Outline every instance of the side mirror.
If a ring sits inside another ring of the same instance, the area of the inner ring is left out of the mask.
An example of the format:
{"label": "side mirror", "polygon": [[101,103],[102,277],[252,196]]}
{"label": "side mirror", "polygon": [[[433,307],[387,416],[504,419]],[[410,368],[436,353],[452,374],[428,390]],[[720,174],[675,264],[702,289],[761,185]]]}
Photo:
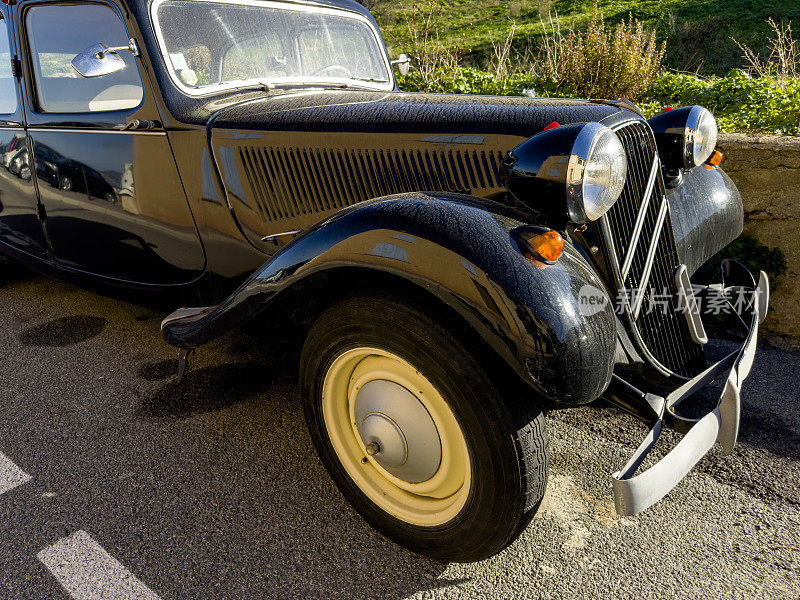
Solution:
{"label": "side mirror", "polygon": [[399,55],[398,59],[390,61],[392,65],[396,66],[397,69],[400,75],[404,77],[408,74],[410,66],[410,58],[404,53]]}
{"label": "side mirror", "polygon": [[75,56],[71,62],[73,68],[82,76],[88,78],[103,76],[122,70],[125,66],[124,60],[116,53],[123,50],[128,50],[135,56],[140,55],[135,40],[130,39],[128,46],[110,47],[102,43],[94,44]]}

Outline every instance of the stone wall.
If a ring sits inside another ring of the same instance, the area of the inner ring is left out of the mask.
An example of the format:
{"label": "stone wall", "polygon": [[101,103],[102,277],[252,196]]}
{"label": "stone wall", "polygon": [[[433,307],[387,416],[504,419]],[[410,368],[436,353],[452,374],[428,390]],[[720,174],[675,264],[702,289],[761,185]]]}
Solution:
{"label": "stone wall", "polygon": [[786,275],[781,279],[771,301],[772,309],[763,326],[764,331],[775,337],[785,337],[794,344],[800,343],[800,137],[770,136],[753,136],[742,134],[721,134],[718,145],[724,156],[721,166],[732,178],[742,194],[745,213],[744,232],[753,236],[768,247],[780,247],[785,254],[788,266]]}

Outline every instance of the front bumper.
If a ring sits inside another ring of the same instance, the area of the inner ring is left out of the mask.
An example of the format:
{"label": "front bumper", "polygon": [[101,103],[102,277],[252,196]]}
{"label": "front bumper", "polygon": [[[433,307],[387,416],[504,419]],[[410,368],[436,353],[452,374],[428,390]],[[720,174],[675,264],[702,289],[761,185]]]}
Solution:
{"label": "front bumper", "polygon": [[[743,342],[739,349],[724,358],[664,397],[640,391],[615,376],[617,385],[626,386],[631,394],[640,397],[639,406],[652,413],[653,426],[643,441],[623,468],[612,475],[615,506],[619,515],[634,515],[644,510],[665,496],[719,440],[725,455],[731,452],[737,440],[740,416],[740,396],[742,385],[752,366],[757,344],[757,331],[767,312],[769,300],[769,285],[767,277],[762,270],[757,285],[726,287],[724,283],[717,290],[728,298],[733,290],[749,297],[744,317],[738,316],[747,330]],[[680,416],[678,407],[727,372],[724,385],[715,408],[698,419]],[[684,433],[683,437],[661,460],[637,475],[637,471],[658,440],[665,425]]]}

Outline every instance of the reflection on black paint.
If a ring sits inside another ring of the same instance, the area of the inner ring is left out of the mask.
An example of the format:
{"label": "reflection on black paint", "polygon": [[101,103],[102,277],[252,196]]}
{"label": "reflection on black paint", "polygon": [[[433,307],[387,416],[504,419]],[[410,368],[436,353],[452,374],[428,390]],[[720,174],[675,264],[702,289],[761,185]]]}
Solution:
{"label": "reflection on black paint", "polygon": [[73,217],[48,215],[47,226],[49,232],[57,231],[70,236],[70,260],[61,261],[77,268],[87,265],[93,265],[102,272],[114,273],[114,269],[125,268],[127,276],[135,281],[147,281],[155,272],[168,281],[184,281],[190,279],[193,271],[182,269],[165,261],[156,251],[156,244],[148,242],[131,231],[106,224]]}
{"label": "reflection on black paint", "polygon": [[24,252],[40,257],[45,254],[46,244],[37,212],[37,201],[32,179],[25,134],[21,132],[2,130],[0,134],[0,241]]}
{"label": "reflection on black paint", "polygon": [[57,263],[83,271],[139,283],[160,284],[178,284],[195,280],[202,271],[205,259],[166,137],[162,135],[124,135],[76,128],[56,131],[37,130],[31,133],[40,198],[46,212],[44,224]]}

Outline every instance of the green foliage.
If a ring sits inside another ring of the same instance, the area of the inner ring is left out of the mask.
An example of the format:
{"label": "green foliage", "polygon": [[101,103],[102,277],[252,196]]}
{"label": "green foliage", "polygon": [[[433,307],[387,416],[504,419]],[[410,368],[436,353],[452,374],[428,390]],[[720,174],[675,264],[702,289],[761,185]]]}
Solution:
{"label": "green foliage", "polygon": [[[742,71],[733,71],[726,77],[703,78],[681,73],[666,73],[659,76],[639,106],[648,118],[669,106],[701,105],[710,109],[717,119],[720,132],[762,132],[793,135],[800,135],[800,79],[784,85],[770,78],[754,78]],[[459,93],[515,96],[523,94],[523,90],[532,89],[537,96],[562,97],[581,97],[568,84],[551,79],[535,77],[522,73],[499,76],[467,67],[437,69],[431,91],[445,93]],[[400,81],[401,88],[408,91],[419,91],[423,89],[417,73],[412,72]]]}
{"label": "green foliage", "polygon": [[[659,39],[667,41],[666,67],[681,71],[698,70],[703,74],[726,74],[730,69],[745,66],[746,62],[733,39],[746,44],[760,54],[768,53],[770,31],[766,18],[800,21],[800,2],[794,0],[612,0],[599,0],[599,9],[612,26],[631,15],[649,28],[654,28]],[[579,28],[585,27],[593,6],[592,0],[527,0],[511,2],[507,0],[438,0],[443,28],[442,43],[460,49],[471,66],[486,68],[492,56],[492,44],[504,39],[511,22],[516,22],[517,28],[513,49],[522,54],[539,46],[544,30],[539,17],[547,18],[548,10],[557,10],[560,23],[565,30],[572,24]],[[371,8],[378,19],[393,55],[409,51],[409,40],[403,12],[410,0],[364,0]],[[796,28],[795,39],[800,32]]]}
{"label": "green foliage", "polygon": [[[545,95],[559,98],[558,85],[554,82],[545,82],[531,77],[523,73],[512,74],[507,76],[499,76],[483,71],[469,67],[455,67],[453,68],[441,68],[434,72],[433,82],[429,91],[436,93],[471,94],[483,95],[522,96],[525,89],[532,89],[543,90]],[[400,88],[406,91],[423,91],[426,85],[420,73],[412,70],[406,77],[398,77]]]}
{"label": "green foliage", "polygon": [[739,261],[756,275],[760,270],[764,270],[769,277],[772,290],[777,286],[779,278],[786,274],[787,264],[783,251],[779,248],[769,248],[750,235],[743,234],[709,260],[707,264],[708,272],[715,282],[719,280],[720,264],[725,259],[733,259]]}
{"label": "green foliage", "polygon": [[571,27],[564,33],[557,20],[558,15],[550,14],[547,20],[539,51],[531,54],[524,62],[530,74],[559,82],[572,89],[580,96],[588,98],[612,98],[625,97],[637,100],[647,91],[662,68],[665,44],[657,44],[655,31],[645,28],[641,22],[631,16],[613,26],[607,24],[595,1],[585,32]]}
{"label": "green foliage", "polygon": [[666,73],[658,77],[641,106],[645,113],[653,114],[668,105],[678,106],[696,104],[707,107],[716,117],[721,131],[746,131],[793,135],[800,135],[800,80],[795,80],[782,84],[774,79],[765,77],[755,78],[740,70],[734,70],[725,77],[700,78],[692,75],[676,73]]}

